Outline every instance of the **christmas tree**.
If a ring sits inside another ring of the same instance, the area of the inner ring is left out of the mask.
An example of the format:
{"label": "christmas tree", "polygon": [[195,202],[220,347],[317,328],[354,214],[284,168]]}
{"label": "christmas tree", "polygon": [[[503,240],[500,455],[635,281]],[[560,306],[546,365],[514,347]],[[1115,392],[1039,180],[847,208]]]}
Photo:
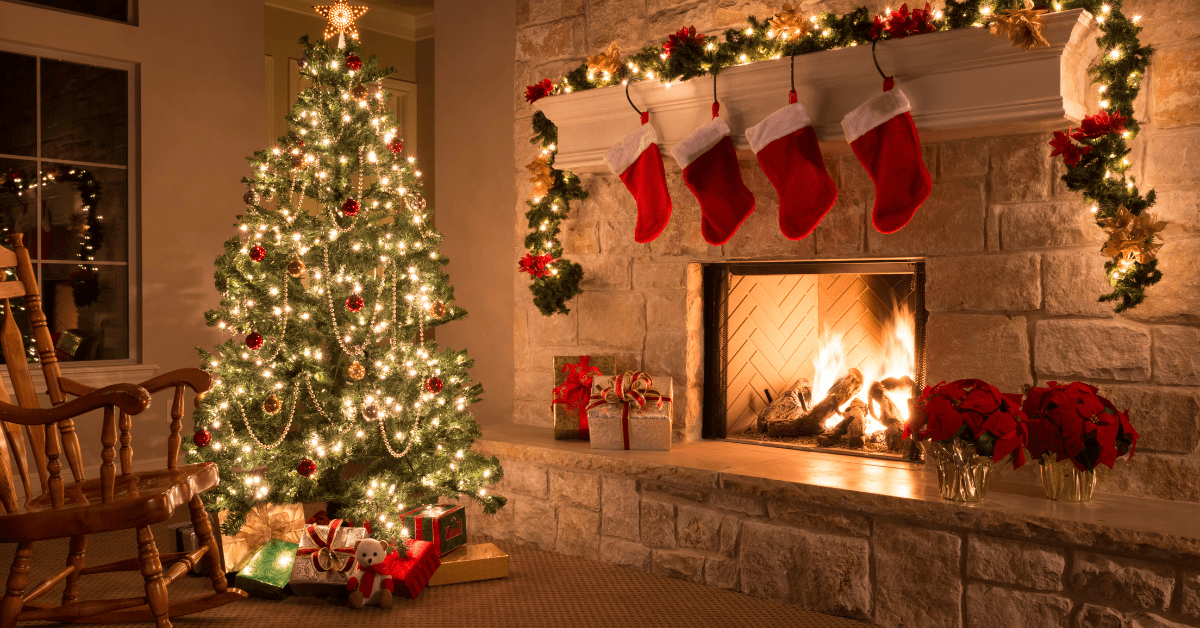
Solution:
{"label": "christmas tree", "polygon": [[312,81],[287,116],[288,131],[276,145],[249,158],[252,169],[237,232],[216,262],[215,284],[222,296],[220,307],[205,314],[208,323],[233,337],[211,351],[199,351],[215,385],[197,404],[195,436],[186,448],[189,462],[216,462],[222,481],[217,489],[203,494],[208,510],[229,510],[223,531],[235,534],[254,504],[328,501],[333,516],[372,521],[376,536],[395,539],[401,510],[464,494],[479,501],[486,512],[495,512],[506,500],[485,490],[503,474],[498,462],[469,450],[480,431],[468,408],[483,391],[467,374],[472,364],[465,351],[442,349],[425,339],[426,330],[465,317],[466,311],[455,306],[431,212],[421,193],[421,174],[412,156],[407,156],[379,82],[393,71],[361,55],[351,16],[348,27],[330,22],[334,41],[301,40],[307,57],[300,72]]}

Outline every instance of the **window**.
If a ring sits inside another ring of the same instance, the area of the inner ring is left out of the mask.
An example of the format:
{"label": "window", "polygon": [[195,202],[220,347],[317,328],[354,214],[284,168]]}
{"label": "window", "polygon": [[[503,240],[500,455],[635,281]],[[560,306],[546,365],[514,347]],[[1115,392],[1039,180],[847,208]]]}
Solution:
{"label": "window", "polygon": [[93,17],[127,23],[132,23],[134,14],[133,5],[133,0],[9,0],[22,4],[28,4]]}
{"label": "window", "polygon": [[[128,360],[135,357],[129,236],[132,231],[131,194],[135,188],[132,174],[131,68],[93,63],[84,58],[56,59],[25,51],[0,50],[0,137],[0,238],[7,247],[9,234],[22,233],[38,274],[44,308],[60,361]],[[18,324],[28,324],[19,310]]]}

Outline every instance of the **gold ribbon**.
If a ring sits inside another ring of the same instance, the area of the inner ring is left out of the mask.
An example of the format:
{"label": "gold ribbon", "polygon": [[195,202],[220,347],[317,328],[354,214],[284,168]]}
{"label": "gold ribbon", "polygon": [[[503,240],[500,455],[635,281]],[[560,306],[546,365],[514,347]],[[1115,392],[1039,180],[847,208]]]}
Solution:
{"label": "gold ribbon", "polygon": [[245,557],[252,554],[272,539],[276,538],[298,544],[302,536],[305,525],[302,506],[298,504],[280,505],[261,504],[252,508],[246,518],[246,522],[234,537],[224,537],[222,541],[227,558],[232,558],[230,565],[235,564]]}

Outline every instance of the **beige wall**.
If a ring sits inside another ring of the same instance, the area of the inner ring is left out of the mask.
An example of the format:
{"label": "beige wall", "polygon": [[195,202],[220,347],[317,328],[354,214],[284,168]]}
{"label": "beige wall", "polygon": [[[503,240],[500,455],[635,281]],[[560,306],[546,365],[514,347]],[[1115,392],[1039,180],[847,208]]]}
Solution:
{"label": "beige wall", "polygon": [[[209,0],[205,2],[140,2],[140,25],[136,27],[5,2],[0,3],[0,41],[37,46],[53,57],[53,49],[136,63],[138,90],[134,97],[140,119],[138,207],[130,208],[140,215],[142,361],[159,365],[162,371],[199,364],[195,346],[213,346],[220,338],[204,325],[202,313],[218,304],[213,284],[213,261],[221,252],[221,242],[233,233],[233,218],[243,206],[241,177],[248,172],[244,157],[261,147],[264,121],[262,44],[263,4],[241,0]],[[134,423],[135,455],[142,459],[165,457],[168,398],[164,397]],[[85,452],[99,452],[99,422],[90,418],[78,422]]]}
{"label": "beige wall", "polygon": [[485,387],[483,401],[473,407],[479,422],[511,421],[513,377],[512,329],[515,265],[510,238],[517,225],[511,209],[517,200],[510,166],[513,154],[512,101],[515,8],[513,0],[440,0],[436,7],[435,123],[438,211],[438,227],[446,236],[442,249],[450,261],[448,269],[459,306],[468,310],[470,317],[439,329],[438,340],[443,346],[467,349],[476,363],[471,376]]}

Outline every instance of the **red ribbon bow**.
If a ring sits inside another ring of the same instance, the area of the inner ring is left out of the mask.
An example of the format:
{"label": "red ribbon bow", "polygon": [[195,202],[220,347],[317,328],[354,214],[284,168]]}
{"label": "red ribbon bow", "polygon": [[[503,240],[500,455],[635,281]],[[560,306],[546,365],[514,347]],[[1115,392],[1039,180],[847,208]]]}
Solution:
{"label": "red ribbon bow", "polygon": [[589,430],[586,414],[594,376],[602,374],[599,368],[590,365],[590,356],[580,356],[578,363],[563,364],[562,371],[568,375],[563,384],[553,389],[554,395],[553,403],[578,410],[580,414],[580,421],[579,428],[581,437],[587,438]]}
{"label": "red ribbon bow", "polygon": [[301,548],[296,553],[301,556],[310,556],[314,568],[321,573],[328,571],[341,572],[348,572],[355,563],[353,547],[336,548],[332,547],[336,535],[342,524],[342,519],[334,519],[329,521],[327,534],[323,539],[314,525],[308,525],[306,529],[306,535],[317,547]]}

